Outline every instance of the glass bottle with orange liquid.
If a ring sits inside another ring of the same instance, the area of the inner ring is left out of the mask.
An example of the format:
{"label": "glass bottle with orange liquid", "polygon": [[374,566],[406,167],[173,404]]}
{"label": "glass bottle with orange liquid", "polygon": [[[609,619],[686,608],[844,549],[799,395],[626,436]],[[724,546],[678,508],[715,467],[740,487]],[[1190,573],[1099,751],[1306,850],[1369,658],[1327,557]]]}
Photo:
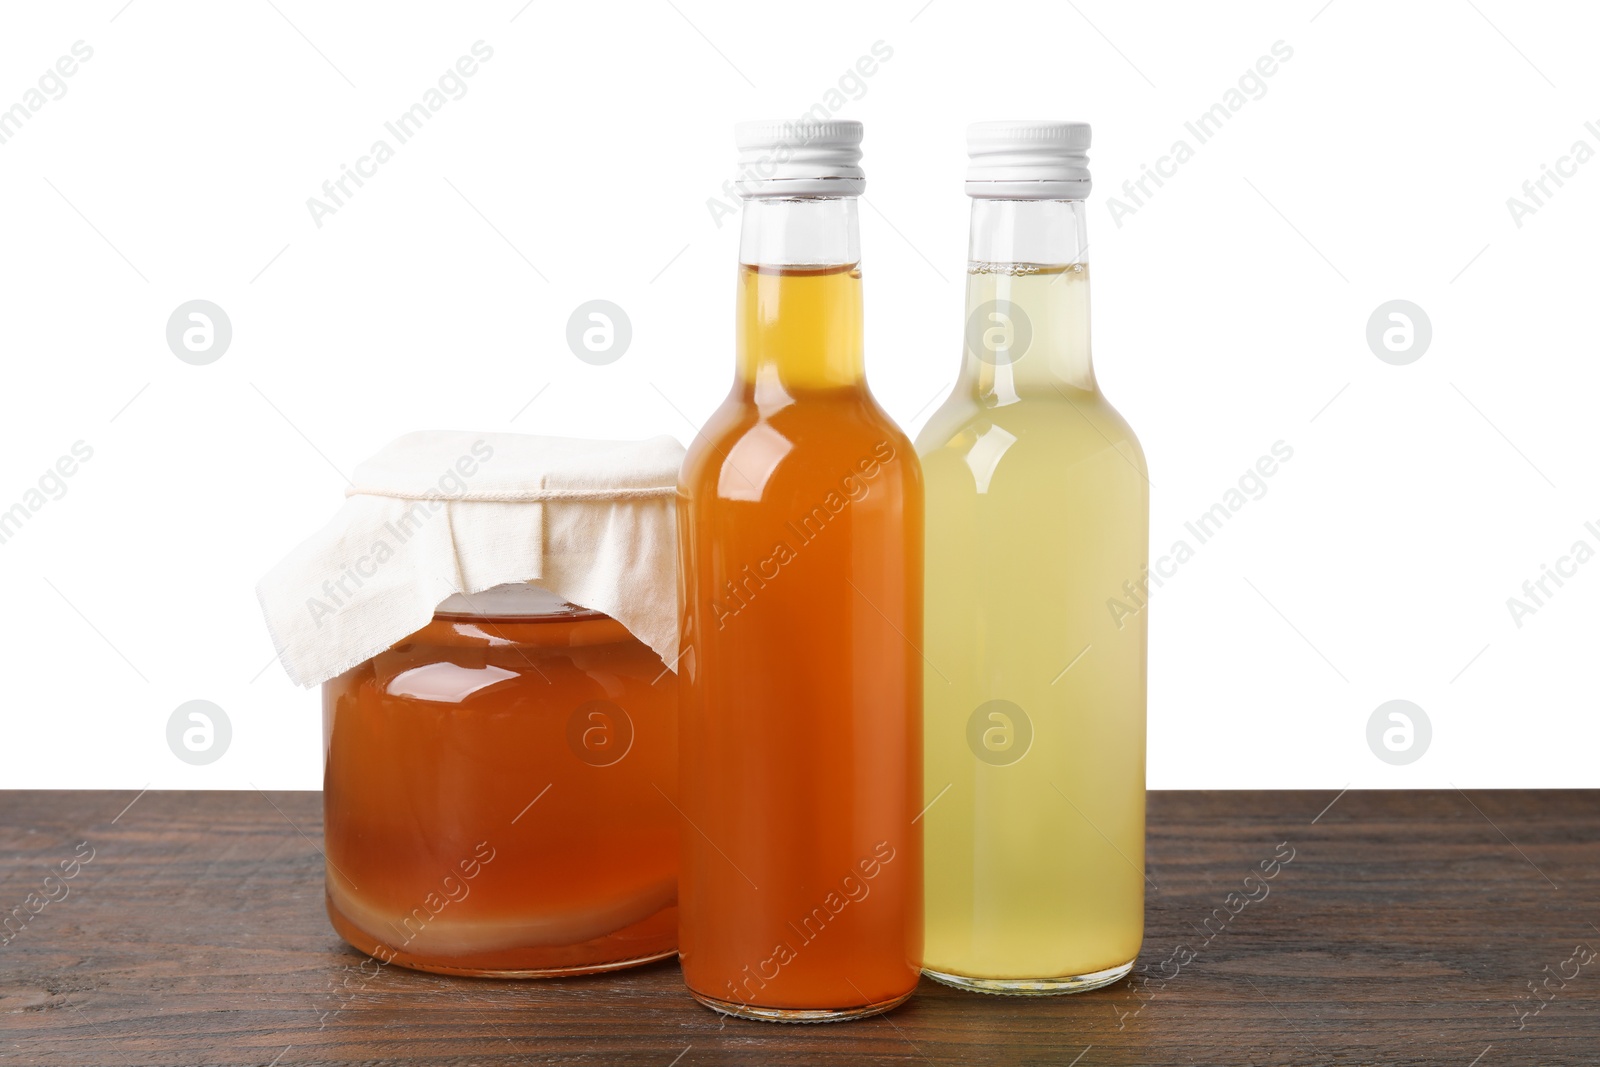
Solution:
{"label": "glass bottle with orange liquid", "polygon": [[681,636],[680,683],[682,855],[679,901],[681,965],[691,993],[714,1010],[751,1018],[799,1022],[861,1017],[890,1009],[908,997],[918,981],[922,930],[921,768],[922,482],[913,446],[872,398],[864,378],[857,197],[862,189],[859,122],[741,124],[743,220],[737,302],[738,369],[733,389],[690,448],[680,479]]}

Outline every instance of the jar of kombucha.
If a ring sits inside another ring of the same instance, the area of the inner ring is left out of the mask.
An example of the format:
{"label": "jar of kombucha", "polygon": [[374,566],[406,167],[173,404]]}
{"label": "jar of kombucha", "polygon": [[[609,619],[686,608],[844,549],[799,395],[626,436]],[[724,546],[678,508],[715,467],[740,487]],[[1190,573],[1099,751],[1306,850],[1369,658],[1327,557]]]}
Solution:
{"label": "jar of kombucha", "polygon": [[921,761],[922,479],[913,446],[875,401],[865,381],[857,197],[861,191],[859,122],[741,125],[743,222],[738,280],[738,360],[734,387],[689,450],[680,479],[679,521],[683,784],[682,969],[691,994],[717,1012],[771,1021],[812,1022],[857,1018],[891,1009],[909,997],[919,979],[922,927]]}
{"label": "jar of kombucha", "polygon": [[324,685],[326,887],[329,918],[346,942],[384,962],[439,973],[508,977],[572,975],[617,969],[671,956],[677,951],[677,726],[677,678],[654,652],[617,621],[528,584],[518,583],[444,601],[428,625]]}

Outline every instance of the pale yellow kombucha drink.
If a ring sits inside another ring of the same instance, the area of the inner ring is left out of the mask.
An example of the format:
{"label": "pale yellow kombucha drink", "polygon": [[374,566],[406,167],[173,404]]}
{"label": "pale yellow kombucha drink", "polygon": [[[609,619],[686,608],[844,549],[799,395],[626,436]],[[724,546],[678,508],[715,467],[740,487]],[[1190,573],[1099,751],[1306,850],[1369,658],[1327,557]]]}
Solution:
{"label": "pale yellow kombucha drink", "polygon": [[[1143,935],[1148,489],[1144,456],[1133,432],[1097,389],[1090,358],[1089,287],[1084,221],[1087,169],[1081,181],[994,182],[1001,197],[969,179],[974,196],[963,365],[957,386],[917,439],[926,484],[925,857],[925,973],[950,985],[991,993],[1059,993],[1101,987],[1128,973]],[[1046,131],[1035,138],[1069,158],[1087,148],[1088,130],[1079,124],[1025,124]]]}

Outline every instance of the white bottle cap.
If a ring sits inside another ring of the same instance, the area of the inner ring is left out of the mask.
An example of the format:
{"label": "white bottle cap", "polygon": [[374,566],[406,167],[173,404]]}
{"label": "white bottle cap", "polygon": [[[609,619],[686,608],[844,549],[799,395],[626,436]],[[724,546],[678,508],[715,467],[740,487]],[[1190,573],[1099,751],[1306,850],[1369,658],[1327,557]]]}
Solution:
{"label": "white bottle cap", "polygon": [[860,165],[863,128],[861,122],[848,120],[819,120],[803,119],[790,121],[756,121],[739,123],[735,129],[735,141],[739,152],[738,191],[744,197],[855,196],[864,192],[864,173]]}
{"label": "white bottle cap", "polygon": [[965,190],[970,197],[996,199],[1086,199],[1092,186],[1087,155],[1091,134],[1090,124],[1079,122],[1022,121],[979,122],[968,126],[969,165]]}

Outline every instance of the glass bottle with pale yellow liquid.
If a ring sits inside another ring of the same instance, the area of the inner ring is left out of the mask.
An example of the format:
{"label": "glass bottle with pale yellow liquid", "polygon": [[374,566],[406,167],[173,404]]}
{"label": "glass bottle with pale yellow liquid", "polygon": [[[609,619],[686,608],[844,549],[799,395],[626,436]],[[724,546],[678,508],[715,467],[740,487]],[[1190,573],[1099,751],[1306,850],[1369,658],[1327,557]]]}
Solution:
{"label": "glass bottle with pale yellow liquid", "polygon": [[1137,588],[1146,580],[1149,485],[1143,453],[1130,428],[1099,392],[1091,365],[1085,218],[1089,126],[1079,123],[1005,122],[972,126],[967,191],[973,197],[963,363],[957,385],[917,439],[926,484],[925,863],[926,925],[924,973],[946,984],[988,993],[1047,994],[1098,988],[1127,975],[1143,941],[1147,614],[1126,611],[1125,581]]}

